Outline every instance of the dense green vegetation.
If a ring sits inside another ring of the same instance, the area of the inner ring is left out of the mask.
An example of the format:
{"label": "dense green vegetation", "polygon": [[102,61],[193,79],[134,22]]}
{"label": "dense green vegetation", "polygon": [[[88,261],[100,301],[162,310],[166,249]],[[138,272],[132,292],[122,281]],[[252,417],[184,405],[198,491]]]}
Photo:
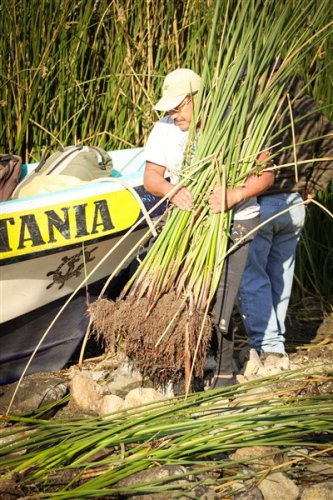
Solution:
{"label": "dense green vegetation", "polygon": [[[212,155],[214,172],[223,141],[228,141],[223,153],[224,165],[233,165],[235,186],[247,170],[237,171],[238,164],[255,157],[263,142],[262,132],[270,129],[271,111],[285,78],[298,71],[309,86],[309,90],[332,120],[333,72],[333,25],[331,19],[331,0],[182,0],[167,2],[116,0],[7,0],[0,5],[1,38],[0,43],[0,151],[20,154],[25,162],[38,161],[45,147],[78,143],[95,144],[110,150],[142,145],[158,115],[150,109],[159,94],[165,73],[179,66],[190,67],[203,74],[209,92],[205,106],[196,110],[205,124],[205,134],[198,144],[195,169],[205,177],[204,159]],[[221,498],[231,496],[237,488],[237,481],[246,479],[249,485],[255,485],[273,469],[271,465],[255,473],[245,471],[244,462],[230,460],[228,453],[239,448],[258,445],[275,445],[287,453],[295,446],[301,446],[300,453],[286,464],[275,465],[273,470],[284,470],[293,463],[301,470],[306,462],[317,461],[321,454],[332,451],[332,397],[317,390],[320,383],[332,381],[331,375],[304,370],[250,382],[223,390],[209,391],[108,416],[73,420],[46,419],[60,402],[40,410],[37,416],[2,416],[3,432],[0,454],[0,487],[15,488],[15,495],[28,498],[117,498],[122,495],[160,493],[194,496],[191,483],[176,483],[169,477],[156,477],[147,484],[124,485],[118,481],[161,465],[186,466],[183,476],[191,481],[195,476],[203,484],[213,488]],[[310,206],[307,221],[298,255],[294,301],[313,295],[327,308],[333,294],[332,273],[332,218],[316,206]],[[247,94],[238,76],[245,62],[248,68],[247,81],[257,83],[267,60],[277,52],[286,61],[275,84],[270,86],[259,101],[255,95],[250,111]],[[238,116],[220,126],[218,112],[224,117],[230,97],[234,98],[233,107]],[[330,187],[317,200],[332,211],[333,191]],[[181,289],[192,277],[205,275],[194,263],[194,271],[180,283]],[[251,129],[249,112],[260,121],[260,129]],[[197,285],[198,303],[206,289]],[[198,243],[216,238],[215,232]],[[184,258],[192,258],[192,252],[184,252]],[[305,446],[311,449],[309,456],[303,452]],[[192,244],[195,251],[201,245]]]}
{"label": "dense green vegetation", "polygon": [[165,72],[177,65],[189,65],[199,70],[204,57],[207,26],[211,17],[210,10],[203,1],[166,3],[95,0],[82,1],[32,0],[9,0],[1,5],[2,32],[1,51],[1,123],[0,140],[1,148],[21,154],[26,162],[39,158],[42,148],[56,142],[66,145],[79,142],[94,143],[111,149],[134,145],[141,145],[157,116],[151,112],[151,103],[158,90]]}
{"label": "dense green vegetation", "polygon": [[[59,143],[65,146],[76,143],[96,144],[108,149],[142,145],[158,115],[150,109],[160,90],[164,74],[178,66],[186,66],[203,73],[209,50],[211,67],[221,57],[221,68],[227,53],[220,50],[223,39],[236,11],[249,7],[250,3],[239,1],[184,0],[177,2],[164,2],[117,0],[58,1],[54,0],[8,0],[0,5],[1,18],[0,103],[0,151],[20,154],[25,162],[37,161],[45,148]],[[282,55],[286,54],[294,42],[306,33],[301,57],[296,58],[294,70],[299,72],[309,85],[309,90],[320,104],[325,106],[325,113],[333,119],[332,100],[333,91],[332,50],[333,44],[332,27],[326,27],[330,20],[330,4],[327,0],[319,1],[288,0],[283,7],[279,1],[271,0],[252,4],[267,13],[267,21],[260,24],[263,45],[275,46]],[[298,266],[296,272],[300,284],[294,292],[294,301],[310,293],[320,297],[327,306],[333,293],[331,276],[332,256],[332,226],[330,218],[322,213],[318,207],[311,207],[299,251]],[[332,210],[332,189],[320,197],[323,204]],[[287,8],[291,11],[284,25],[277,22],[282,11]],[[215,7],[220,2],[218,22],[213,25]],[[301,25],[290,34],[294,22]],[[208,46],[213,29],[214,37]]]}

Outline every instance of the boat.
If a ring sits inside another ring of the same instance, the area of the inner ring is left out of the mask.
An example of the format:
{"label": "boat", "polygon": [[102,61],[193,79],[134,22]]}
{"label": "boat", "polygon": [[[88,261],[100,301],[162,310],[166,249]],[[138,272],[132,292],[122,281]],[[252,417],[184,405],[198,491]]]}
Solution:
{"label": "boat", "polygon": [[[0,384],[11,383],[19,378],[46,329],[61,308],[66,305],[30,363],[27,374],[39,371],[54,371],[64,367],[81,342],[87,327],[87,300],[92,300],[97,296],[105,280],[114,273],[118,276],[128,268],[135,257],[133,253],[148,232],[150,221],[162,215],[166,204],[143,188],[144,148],[130,148],[108,152],[114,165],[111,176],[56,192],[0,202],[0,243],[1,299],[0,320],[1,324],[0,343]],[[22,167],[23,177],[34,170],[38,164],[29,164]]]}

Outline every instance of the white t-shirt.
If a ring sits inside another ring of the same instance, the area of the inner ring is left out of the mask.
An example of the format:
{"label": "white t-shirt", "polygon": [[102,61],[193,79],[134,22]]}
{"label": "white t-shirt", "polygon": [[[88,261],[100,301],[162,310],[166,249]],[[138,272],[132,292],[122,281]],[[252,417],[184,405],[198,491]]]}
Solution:
{"label": "white t-shirt", "polygon": [[189,131],[182,131],[169,116],[165,116],[155,124],[148,138],[145,148],[145,159],[166,168],[166,175],[170,178],[172,183],[177,183],[179,171],[181,167],[184,153],[188,139]]}
{"label": "white t-shirt", "polygon": [[[158,121],[154,126],[148,138],[145,148],[145,160],[160,165],[166,169],[165,175],[169,177],[172,183],[176,184],[178,180],[178,176],[182,163],[183,156],[188,139],[188,131],[182,131],[168,115]],[[259,214],[259,206],[255,197],[238,204],[234,209],[234,220],[240,220],[249,219],[255,217]]]}

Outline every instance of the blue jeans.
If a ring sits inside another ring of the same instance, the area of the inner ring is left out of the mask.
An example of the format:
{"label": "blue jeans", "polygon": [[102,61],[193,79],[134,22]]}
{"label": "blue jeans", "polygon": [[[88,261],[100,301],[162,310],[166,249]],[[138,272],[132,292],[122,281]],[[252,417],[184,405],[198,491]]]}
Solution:
{"label": "blue jeans", "polygon": [[[259,229],[250,246],[246,267],[242,277],[238,300],[238,304],[249,339],[250,345],[258,351],[285,353],[284,341],[285,327],[285,320],[291,293],[294,272],[296,249],[305,220],[305,210],[304,205],[299,205],[269,222]],[[283,193],[279,194],[262,196],[257,200],[260,204],[260,222],[264,222],[273,216],[300,203],[302,199],[298,193]]]}

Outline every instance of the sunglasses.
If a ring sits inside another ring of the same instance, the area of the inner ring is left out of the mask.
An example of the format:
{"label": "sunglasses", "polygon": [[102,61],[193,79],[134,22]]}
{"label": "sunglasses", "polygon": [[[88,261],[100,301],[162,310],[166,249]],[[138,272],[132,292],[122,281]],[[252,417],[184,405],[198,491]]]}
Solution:
{"label": "sunglasses", "polygon": [[179,112],[192,101],[193,97],[198,93],[196,92],[191,95],[186,97],[179,105],[172,109],[167,112],[171,114],[173,113],[177,113]]}

